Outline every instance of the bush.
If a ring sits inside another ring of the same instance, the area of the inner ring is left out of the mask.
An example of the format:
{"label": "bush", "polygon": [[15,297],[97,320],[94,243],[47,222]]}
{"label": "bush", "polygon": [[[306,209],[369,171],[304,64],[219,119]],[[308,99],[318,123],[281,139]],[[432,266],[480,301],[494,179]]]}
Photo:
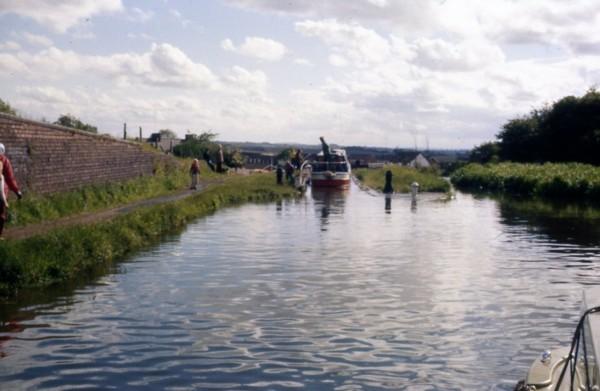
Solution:
{"label": "bush", "polygon": [[578,163],[556,163],[534,164],[510,163],[501,163],[488,165],[470,164],[455,171],[451,176],[451,180],[458,188],[508,193],[516,195],[528,196],[555,197],[596,200],[600,191],[600,167]]}

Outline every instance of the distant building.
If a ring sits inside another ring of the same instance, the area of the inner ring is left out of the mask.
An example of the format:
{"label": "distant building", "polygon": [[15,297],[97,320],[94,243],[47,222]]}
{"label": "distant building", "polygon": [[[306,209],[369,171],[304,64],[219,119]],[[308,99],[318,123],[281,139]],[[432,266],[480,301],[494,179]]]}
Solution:
{"label": "distant building", "polygon": [[244,167],[252,169],[264,169],[269,168],[274,166],[275,162],[275,158],[276,154],[267,152],[257,151],[247,151],[241,150],[240,153],[244,158],[245,162]]}
{"label": "distant building", "polygon": [[182,142],[182,140],[165,136],[160,133],[152,133],[150,137],[147,140],[147,142],[154,146],[157,149],[165,153],[172,153],[174,147]]}
{"label": "distant building", "polygon": [[432,166],[430,162],[420,153],[408,164],[410,167],[417,168],[428,168]]}

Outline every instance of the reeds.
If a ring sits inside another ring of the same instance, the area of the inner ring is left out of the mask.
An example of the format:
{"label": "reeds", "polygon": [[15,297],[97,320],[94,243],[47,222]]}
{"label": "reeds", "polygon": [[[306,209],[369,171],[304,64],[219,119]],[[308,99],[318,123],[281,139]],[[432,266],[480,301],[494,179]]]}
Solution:
{"label": "reeds", "polygon": [[511,195],[574,199],[596,201],[600,201],[600,167],[577,163],[556,163],[534,164],[507,163],[485,165],[477,164],[470,164],[455,171],[451,177],[451,182],[460,188],[511,194]]}

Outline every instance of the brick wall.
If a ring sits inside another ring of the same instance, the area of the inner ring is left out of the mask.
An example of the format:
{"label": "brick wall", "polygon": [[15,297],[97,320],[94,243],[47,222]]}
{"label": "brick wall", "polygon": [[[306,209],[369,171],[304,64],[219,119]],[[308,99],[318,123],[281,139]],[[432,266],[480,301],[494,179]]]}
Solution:
{"label": "brick wall", "polygon": [[174,164],[172,158],[144,150],[138,144],[63,127],[19,118],[0,113],[0,142],[6,146],[6,154],[11,161],[19,186],[29,191],[42,194],[74,189],[86,184],[97,184],[125,180],[144,175],[152,175],[155,167],[160,163]]}

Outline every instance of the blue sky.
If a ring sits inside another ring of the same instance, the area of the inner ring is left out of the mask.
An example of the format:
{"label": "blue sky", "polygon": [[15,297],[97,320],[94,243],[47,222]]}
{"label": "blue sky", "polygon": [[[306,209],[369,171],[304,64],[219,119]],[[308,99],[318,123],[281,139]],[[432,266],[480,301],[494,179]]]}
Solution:
{"label": "blue sky", "polygon": [[131,128],[143,127],[146,134],[167,127],[181,134],[213,130],[223,140],[316,143],[320,134],[337,144],[425,148],[427,141],[432,148],[467,148],[492,139],[505,121],[568,94],[580,95],[600,82],[600,3],[591,1],[523,0],[330,0],[326,1],[232,0],[185,1],[181,0],[134,1],[126,0],[0,0],[0,96],[27,118],[53,120],[68,112],[112,135],[121,135],[123,121]]}

